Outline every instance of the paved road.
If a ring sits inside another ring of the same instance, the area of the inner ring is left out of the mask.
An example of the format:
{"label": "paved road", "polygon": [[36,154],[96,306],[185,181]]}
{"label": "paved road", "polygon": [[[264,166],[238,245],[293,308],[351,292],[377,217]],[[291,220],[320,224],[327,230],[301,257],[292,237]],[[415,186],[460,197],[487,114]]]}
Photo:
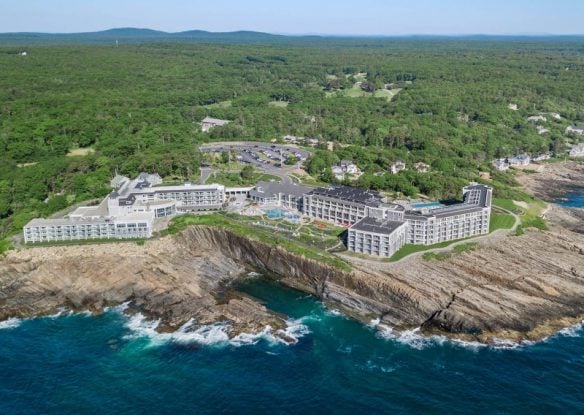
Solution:
{"label": "paved road", "polygon": [[454,242],[446,247],[442,248],[437,248],[413,253],[397,261],[391,262],[385,262],[381,260],[360,258],[338,252],[336,255],[352,264],[365,270],[369,269],[373,269],[381,271],[387,271],[397,264],[407,261],[415,260],[427,253],[446,253],[451,251],[457,246],[469,243],[479,243],[480,245],[491,244],[498,241],[502,241],[508,236],[516,232],[517,227],[520,225],[520,217],[514,213],[505,209],[497,207],[497,209],[513,216],[515,220],[513,227],[509,229],[499,229],[486,235],[478,236],[472,238]]}
{"label": "paved road", "polygon": [[199,180],[199,184],[205,184],[211,175],[212,175],[217,171],[211,168],[203,167],[201,169],[201,176]]}

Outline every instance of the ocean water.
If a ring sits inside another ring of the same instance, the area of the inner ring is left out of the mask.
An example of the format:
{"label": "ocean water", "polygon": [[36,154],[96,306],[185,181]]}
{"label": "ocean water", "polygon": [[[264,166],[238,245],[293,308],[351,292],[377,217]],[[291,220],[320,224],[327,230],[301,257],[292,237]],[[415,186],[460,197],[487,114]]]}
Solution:
{"label": "ocean water", "polygon": [[584,188],[573,191],[565,195],[562,199],[558,201],[558,204],[563,205],[561,206],[576,208],[580,208],[584,207]]}
{"label": "ocean water", "polygon": [[258,277],[244,285],[245,291],[263,300],[268,307],[290,316],[288,333],[298,338],[296,344],[286,345],[278,341],[267,331],[262,336],[242,336],[234,342],[228,342],[220,324],[190,334],[185,330],[173,335],[156,335],[153,324],[138,316],[127,317],[117,308],[95,317],[84,314],[71,314],[27,320],[10,320],[0,325],[0,414],[134,414],[151,413],[166,414],[189,413],[203,414],[234,413],[270,414],[275,413],[332,413],[345,414],[368,413],[509,413],[518,414],[549,413],[584,413],[584,329],[576,326],[537,344],[520,346],[502,345],[498,348],[452,342],[440,337],[422,339],[414,331],[397,337],[390,332],[380,333],[326,308],[315,299]]}
{"label": "ocean water", "polygon": [[286,334],[297,339],[295,345],[282,344],[269,329],[257,336],[242,335],[229,342],[221,323],[194,331],[185,327],[173,334],[156,334],[155,323],[138,315],[127,317],[120,306],[96,317],[64,312],[56,316],[26,320],[11,319],[0,323],[0,414],[232,414],[305,414],[426,414],[584,414],[584,325],[573,326],[539,343],[518,345],[503,342],[496,347],[454,342],[441,337],[422,338],[414,331],[398,335],[358,323],[333,310],[329,310],[313,298],[256,275],[241,285],[241,289],[261,300],[270,308],[289,317]]}

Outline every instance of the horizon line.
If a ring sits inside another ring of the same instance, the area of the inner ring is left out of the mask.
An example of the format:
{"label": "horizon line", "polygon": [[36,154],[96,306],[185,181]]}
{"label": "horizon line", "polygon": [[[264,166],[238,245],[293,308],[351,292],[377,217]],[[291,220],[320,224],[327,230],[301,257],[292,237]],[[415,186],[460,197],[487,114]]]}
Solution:
{"label": "horizon line", "polygon": [[346,33],[299,32],[295,33],[285,32],[267,32],[259,30],[245,29],[235,29],[227,31],[214,31],[203,29],[190,29],[175,31],[169,31],[144,27],[129,27],[114,27],[103,29],[84,31],[61,32],[43,31],[18,31],[0,32],[0,35],[36,34],[49,35],[70,35],[100,33],[118,30],[140,30],[156,32],[163,34],[175,35],[193,31],[204,32],[211,34],[225,34],[241,32],[246,32],[276,36],[297,37],[340,37],[363,38],[402,37],[414,37],[418,36],[439,37],[460,37],[479,36],[502,37],[565,37],[584,36],[584,33],[488,33],[473,32],[461,33],[428,33],[414,32],[410,33],[378,34]]}

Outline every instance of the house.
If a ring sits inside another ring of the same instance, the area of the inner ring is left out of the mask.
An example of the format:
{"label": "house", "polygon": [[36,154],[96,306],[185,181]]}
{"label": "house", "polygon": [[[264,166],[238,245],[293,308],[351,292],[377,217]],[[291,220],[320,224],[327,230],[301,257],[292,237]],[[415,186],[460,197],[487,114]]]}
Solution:
{"label": "house", "polygon": [[283,137],[283,140],[289,143],[296,144],[300,141],[298,137],[291,135],[287,135]]}
{"label": "house", "polygon": [[559,113],[555,113],[553,112],[548,114],[550,115],[550,116],[556,120],[558,120],[558,121],[562,119],[561,115]]}
{"label": "house", "polygon": [[349,174],[356,175],[360,175],[361,173],[360,169],[353,162],[349,160],[341,160],[340,164],[339,165],[343,170],[345,172]]}
{"label": "house", "polygon": [[521,154],[507,159],[508,164],[513,167],[526,166],[528,166],[531,162],[531,157],[527,154]]}
{"label": "house", "polygon": [[549,153],[544,153],[536,155],[532,157],[532,161],[537,162],[543,161],[551,159],[552,155],[552,154],[548,152]]}
{"label": "house", "polygon": [[539,125],[536,127],[538,134],[542,135],[550,132],[549,131],[549,130],[544,127],[540,125]]}
{"label": "house", "polygon": [[406,169],[406,165],[404,161],[400,160],[398,160],[391,165],[389,170],[390,170],[392,174],[397,174],[401,171],[405,170]]}
{"label": "house", "polygon": [[341,167],[339,166],[333,166],[331,170],[333,175],[334,175],[335,179],[339,181],[343,181],[345,177],[345,173]]}
{"label": "house", "polygon": [[27,52],[25,51],[24,51],[20,53],[20,56],[27,56]]}
{"label": "house", "polygon": [[426,173],[430,171],[430,167],[429,165],[422,162],[417,162],[419,163],[415,163],[414,166],[415,170],[419,173]]}
{"label": "house", "polygon": [[517,111],[518,111],[518,105],[516,104],[511,103],[507,105],[510,110]]}
{"label": "house", "polygon": [[569,156],[572,158],[584,157],[584,143],[580,143],[580,144],[573,146],[572,147],[569,152]]}
{"label": "house", "polygon": [[583,135],[584,133],[584,126],[570,126],[566,128],[566,133],[574,133],[579,135]]}
{"label": "house", "polygon": [[363,174],[361,170],[350,160],[341,160],[340,163],[332,168],[332,172],[336,179],[340,181],[344,180],[346,174],[355,177],[359,177]]}
{"label": "house", "polygon": [[314,138],[308,138],[307,137],[306,142],[309,146],[314,147],[318,145],[319,144],[319,140]]}
{"label": "house", "polygon": [[509,162],[508,164],[507,159],[497,159],[492,162],[492,166],[497,170],[502,171],[507,171],[510,167]]}
{"label": "house", "polygon": [[130,180],[128,177],[117,174],[116,175],[110,182],[110,186],[115,189],[117,189],[121,187],[125,182],[129,182]]}
{"label": "house", "polygon": [[527,118],[528,121],[537,123],[538,122],[547,122],[547,118],[545,116],[541,115],[536,115],[538,116],[531,116]]}
{"label": "house", "polygon": [[215,127],[222,126],[226,125],[230,123],[230,121],[212,118],[210,117],[206,117],[202,120],[201,125],[201,127],[203,132],[207,132],[213,128]]}

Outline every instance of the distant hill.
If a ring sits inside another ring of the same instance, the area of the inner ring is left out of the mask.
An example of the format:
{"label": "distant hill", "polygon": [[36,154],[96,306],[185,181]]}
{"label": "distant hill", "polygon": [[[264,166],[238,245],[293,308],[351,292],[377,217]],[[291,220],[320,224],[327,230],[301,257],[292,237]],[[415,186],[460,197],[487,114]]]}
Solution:
{"label": "distant hill", "polygon": [[476,42],[487,41],[495,42],[508,41],[580,41],[584,41],[584,35],[559,36],[547,35],[465,35],[457,36],[435,35],[385,36],[315,35],[279,35],[252,31],[212,32],[201,30],[192,30],[172,33],[144,28],[116,28],[97,32],[71,33],[40,33],[30,32],[8,33],[0,33],[0,45],[19,45],[64,44],[108,44],[113,43],[117,40],[121,44],[130,44],[160,42],[226,43],[259,43],[292,42],[302,41],[306,42],[339,41],[352,42],[359,41],[374,42],[383,41],[472,41]]}
{"label": "distant hill", "polygon": [[249,31],[221,32],[211,32],[200,30],[194,30],[172,33],[140,28],[117,28],[96,32],[74,33],[40,33],[30,32],[8,33],[0,33],[0,44],[52,44],[75,43],[111,43],[117,40],[121,43],[138,43],[158,41],[163,42],[181,41],[204,42],[211,42],[250,43],[262,41],[271,41],[285,39],[285,36]]}

